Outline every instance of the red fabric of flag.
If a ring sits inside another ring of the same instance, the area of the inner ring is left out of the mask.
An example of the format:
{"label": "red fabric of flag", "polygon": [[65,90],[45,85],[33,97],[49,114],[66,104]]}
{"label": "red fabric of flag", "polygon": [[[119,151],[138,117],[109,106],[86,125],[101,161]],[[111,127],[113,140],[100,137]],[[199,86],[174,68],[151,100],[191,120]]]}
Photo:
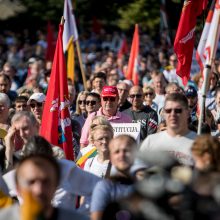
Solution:
{"label": "red fabric of flag", "polygon": [[52,26],[50,21],[48,21],[47,28],[47,43],[46,58],[47,61],[53,61],[53,60],[55,49],[54,35],[54,31],[53,26]]}
{"label": "red fabric of flag", "polygon": [[179,23],[178,28],[175,39],[174,46],[174,50],[178,58],[178,63],[176,71],[178,75],[182,78],[184,86],[185,85],[186,85],[190,76],[190,72],[192,60],[193,48],[194,48],[195,34],[194,34],[196,26],[196,22],[197,16],[201,14],[204,7],[204,0],[185,0],[182,11],[181,16]]}
{"label": "red fabric of flag", "polygon": [[127,72],[126,77],[128,80],[133,80],[134,85],[138,85],[139,81],[138,74],[138,64],[139,46],[139,39],[138,26],[136,23],[135,28],[135,30],[132,42],[131,50],[129,59],[128,68]]}
{"label": "red fabric of flag", "polygon": [[122,58],[122,56],[128,53],[128,47],[126,38],[124,37],[122,40],[120,47],[118,51],[118,55],[117,56],[118,58]]}
{"label": "red fabric of flag", "polygon": [[40,134],[48,140],[51,144],[59,146],[64,150],[66,158],[70,160],[74,159],[73,151],[72,134],[71,121],[69,111],[69,106],[67,82],[67,76],[66,71],[65,60],[63,50],[62,38],[63,32],[63,25],[60,25],[59,28],[58,38],[52,67],[50,80],[47,93],[42,119],[42,123],[40,131]]}

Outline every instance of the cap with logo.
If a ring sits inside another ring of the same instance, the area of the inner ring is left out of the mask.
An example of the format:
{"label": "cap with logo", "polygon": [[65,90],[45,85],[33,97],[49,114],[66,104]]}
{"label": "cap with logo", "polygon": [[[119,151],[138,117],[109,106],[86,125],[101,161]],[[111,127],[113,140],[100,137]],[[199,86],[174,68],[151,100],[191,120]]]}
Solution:
{"label": "cap with logo", "polygon": [[101,93],[101,97],[117,97],[118,95],[118,91],[116,86],[104,86]]}

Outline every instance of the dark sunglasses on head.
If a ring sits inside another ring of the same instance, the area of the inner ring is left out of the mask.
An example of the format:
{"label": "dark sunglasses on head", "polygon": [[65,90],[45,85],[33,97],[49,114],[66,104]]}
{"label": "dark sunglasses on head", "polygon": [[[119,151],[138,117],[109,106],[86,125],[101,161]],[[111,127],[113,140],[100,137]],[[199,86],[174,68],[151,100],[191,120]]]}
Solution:
{"label": "dark sunglasses on head", "polygon": [[145,96],[152,96],[154,94],[151,92],[147,93],[145,93]]}
{"label": "dark sunglasses on head", "polygon": [[79,100],[78,103],[79,105],[84,104],[86,104],[86,101],[84,100]]}
{"label": "dark sunglasses on head", "polygon": [[38,107],[42,107],[43,103],[41,103],[37,102],[36,104],[34,103],[30,104],[31,109],[32,108],[35,108],[37,106]]}
{"label": "dark sunglasses on head", "polygon": [[173,110],[175,114],[181,114],[183,110],[184,109],[178,108],[173,108],[175,109],[167,108],[169,109],[164,109],[165,113],[170,114]]}
{"label": "dark sunglasses on head", "polygon": [[104,102],[105,101],[109,101],[113,102],[117,99],[114,97],[103,97]]}
{"label": "dark sunglasses on head", "polygon": [[96,103],[97,102],[93,100],[91,101],[87,100],[89,101],[86,101],[86,105],[95,105]]}
{"label": "dark sunglasses on head", "polygon": [[142,96],[142,94],[133,94],[129,96],[131,99],[132,97],[132,99],[136,97],[137,98],[141,98]]}

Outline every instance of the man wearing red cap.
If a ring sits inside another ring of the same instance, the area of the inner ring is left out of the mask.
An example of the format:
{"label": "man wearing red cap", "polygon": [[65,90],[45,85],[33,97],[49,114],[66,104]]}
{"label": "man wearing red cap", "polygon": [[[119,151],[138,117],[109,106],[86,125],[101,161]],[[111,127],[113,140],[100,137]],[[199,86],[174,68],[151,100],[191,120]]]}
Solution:
{"label": "man wearing red cap", "polygon": [[86,120],[82,130],[82,133],[80,141],[81,147],[84,147],[88,145],[89,127],[91,123],[92,118],[97,115],[101,115],[106,117],[110,122],[115,123],[131,123],[132,119],[126,114],[118,111],[118,101],[119,97],[117,88],[114,86],[104,86],[101,93],[101,108],[96,112],[90,114]]}

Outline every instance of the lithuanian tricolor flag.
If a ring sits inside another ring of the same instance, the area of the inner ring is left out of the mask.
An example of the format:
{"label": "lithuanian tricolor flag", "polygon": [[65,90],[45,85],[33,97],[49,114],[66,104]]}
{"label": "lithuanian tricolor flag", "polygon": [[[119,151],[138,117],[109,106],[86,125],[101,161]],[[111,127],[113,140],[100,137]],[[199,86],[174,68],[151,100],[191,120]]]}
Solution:
{"label": "lithuanian tricolor flag", "polygon": [[92,149],[80,158],[79,159],[76,163],[79,167],[83,169],[86,161],[90,158],[95,157],[97,154],[97,150],[95,147]]}
{"label": "lithuanian tricolor flag", "polygon": [[65,20],[64,24],[63,41],[63,46],[64,52],[67,58],[67,74],[68,78],[72,79],[73,83],[74,81],[74,58],[75,60],[74,53],[74,41],[78,40],[78,33],[76,25],[75,18],[72,5],[71,0],[65,0],[64,3],[64,11],[63,15]]}

